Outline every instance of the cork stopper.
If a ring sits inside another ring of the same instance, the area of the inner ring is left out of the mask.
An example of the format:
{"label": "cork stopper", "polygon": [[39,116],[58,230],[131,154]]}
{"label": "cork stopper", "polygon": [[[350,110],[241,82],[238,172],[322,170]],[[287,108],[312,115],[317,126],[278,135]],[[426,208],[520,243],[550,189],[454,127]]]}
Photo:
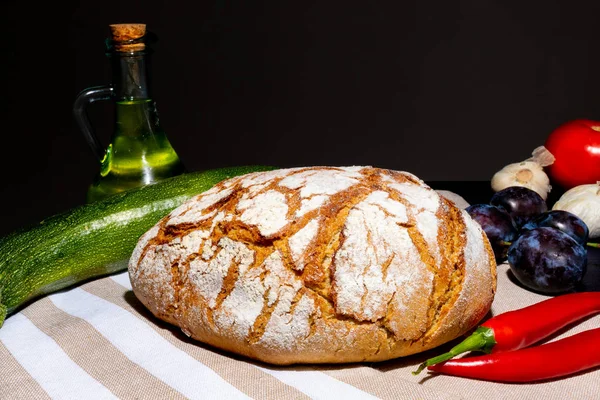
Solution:
{"label": "cork stopper", "polygon": [[111,24],[110,27],[112,38],[112,40],[115,51],[122,52],[138,51],[146,49],[143,39],[146,33],[146,24],[128,23],[123,23],[121,24]]}

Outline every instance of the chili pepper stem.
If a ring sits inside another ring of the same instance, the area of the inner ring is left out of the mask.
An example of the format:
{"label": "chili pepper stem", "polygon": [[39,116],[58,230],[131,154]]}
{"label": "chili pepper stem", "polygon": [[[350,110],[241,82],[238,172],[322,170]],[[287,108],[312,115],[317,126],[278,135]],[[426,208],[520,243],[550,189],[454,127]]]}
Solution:
{"label": "chili pepper stem", "polygon": [[485,353],[490,353],[492,348],[496,343],[492,329],[484,326],[480,326],[473,333],[460,343],[447,352],[429,359],[419,365],[416,371],[411,372],[413,375],[417,375],[425,368],[448,360],[460,354],[470,351],[481,351]]}

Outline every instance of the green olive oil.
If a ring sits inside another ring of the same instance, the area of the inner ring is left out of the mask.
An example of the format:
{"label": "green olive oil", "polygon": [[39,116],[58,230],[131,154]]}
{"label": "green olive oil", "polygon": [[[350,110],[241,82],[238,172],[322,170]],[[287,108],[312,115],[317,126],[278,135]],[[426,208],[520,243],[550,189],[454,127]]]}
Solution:
{"label": "green olive oil", "polygon": [[184,172],[184,167],[159,124],[157,112],[154,101],[150,99],[126,100],[116,102],[116,124],[112,139],[101,162],[100,172],[88,190],[87,201],[92,202],[112,194],[154,182]]}

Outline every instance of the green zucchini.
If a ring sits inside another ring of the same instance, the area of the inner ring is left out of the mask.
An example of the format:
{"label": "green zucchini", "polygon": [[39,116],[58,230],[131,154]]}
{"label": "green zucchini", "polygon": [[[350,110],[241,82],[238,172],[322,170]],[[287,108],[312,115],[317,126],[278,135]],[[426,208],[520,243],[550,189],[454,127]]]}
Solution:
{"label": "green zucchini", "polygon": [[207,190],[224,179],[252,172],[274,169],[266,166],[241,166],[188,173],[165,179],[150,185],[117,194],[100,201],[79,206],[46,219],[35,225],[22,228],[0,239],[0,328],[6,318],[22,306],[40,297],[88,280],[125,270],[130,256],[140,236],[176,207],[195,195]]}

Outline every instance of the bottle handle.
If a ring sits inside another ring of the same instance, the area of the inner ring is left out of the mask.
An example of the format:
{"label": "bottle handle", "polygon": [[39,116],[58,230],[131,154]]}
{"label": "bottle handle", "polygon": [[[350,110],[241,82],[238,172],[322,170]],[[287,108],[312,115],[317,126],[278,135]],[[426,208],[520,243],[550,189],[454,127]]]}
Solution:
{"label": "bottle handle", "polygon": [[83,134],[95,155],[100,162],[103,159],[105,150],[101,143],[95,134],[92,128],[86,112],[86,107],[91,103],[101,100],[110,100],[114,95],[114,90],[113,86],[108,85],[106,86],[98,86],[85,89],[78,94],[73,105],[73,112],[74,118],[79,128]]}

